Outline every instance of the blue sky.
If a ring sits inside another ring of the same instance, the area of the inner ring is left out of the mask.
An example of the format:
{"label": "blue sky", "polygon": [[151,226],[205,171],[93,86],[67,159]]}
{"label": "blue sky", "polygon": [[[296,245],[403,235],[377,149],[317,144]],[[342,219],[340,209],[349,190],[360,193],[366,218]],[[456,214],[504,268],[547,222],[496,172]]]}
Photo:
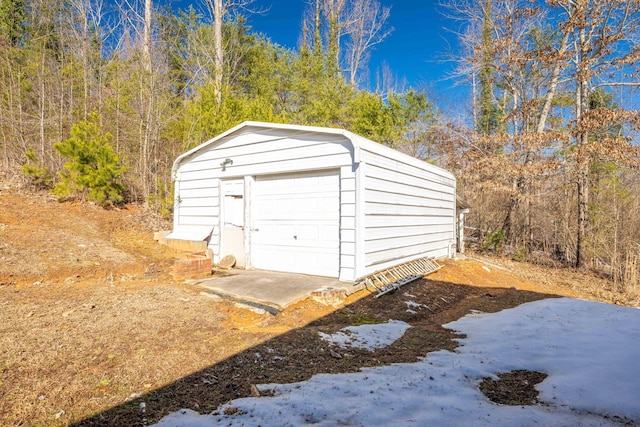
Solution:
{"label": "blue sky", "polygon": [[[419,86],[432,83],[445,77],[448,68],[436,61],[442,59],[447,48],[445,36],[453,37],[442,28],[445,20],[436,9],[435,2],[429,1],[417,2],[413,0],[381,0],[382,5],[391,6],[391,14],[388,23],[395,29],[383,43],[376,46],[372,56],[370,67],[372,71],[380,67],[383,61],[387,63],[395,74],[406,77],[412,86]],[[278,1],[274,0],[257,0],[256,6],[271,7],[264,16],[254,15],[249,17],[249,23],[256,32],[264,33],[274,42],[293,48],[297,46],[305,0]]]}
{"label": "blue sky", "polygon": [[[455,43],[455,36],[449,31],[455,24],[443,17],[436,1],[396,0],[379,0],[382,5],[392,7],[388,24],[395,29],[382,44],[377,45],[372,53],[369,67],[371,71],[370,86],[375,87],[375,72],[386,62],[396,77],[406,79],[409,86],[427,91],[433,98],[441,98],[440,101],[457,102],[461,99],[460,88],[454,88],[452,82],[446,79],[453,66],[451,62],[443,61]],[[257,0],[251,5],[257,9],[269,9],[263,15],[247,14],[248,22],[254,32],[265,34],[271,41],[290,48],[297,48],[303,13],[308,0]],[[182,0],[174,3],[174,7],[186,8],[190,3],[198,10],[202,10],[204,1],[188,1]]]}

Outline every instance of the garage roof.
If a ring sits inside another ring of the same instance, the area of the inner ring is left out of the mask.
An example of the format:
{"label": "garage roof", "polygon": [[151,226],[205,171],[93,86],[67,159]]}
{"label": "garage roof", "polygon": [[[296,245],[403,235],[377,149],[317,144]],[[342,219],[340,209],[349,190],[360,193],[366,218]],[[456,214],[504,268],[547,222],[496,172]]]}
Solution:
{"label": "garage roof", "polygon": [[172,177],[175,177],[177,171],[181,164],[195,154],[217,143],[238,133],[253,129],[257,130],[282,130],[293,134],[298,133],[320,133],[343,136],[346,140],[350,141],[354,149],[354,163],[360,163],[360,150],[362,149],[383,155],[388,158],[411,164],[419,168],[435,171],[448,178],[455,179],[451,173],[434,165],[410,156],[343,129],[285,124],[249,121],[246,121],[186,152],[179,156],[174,162],[172,169]]}

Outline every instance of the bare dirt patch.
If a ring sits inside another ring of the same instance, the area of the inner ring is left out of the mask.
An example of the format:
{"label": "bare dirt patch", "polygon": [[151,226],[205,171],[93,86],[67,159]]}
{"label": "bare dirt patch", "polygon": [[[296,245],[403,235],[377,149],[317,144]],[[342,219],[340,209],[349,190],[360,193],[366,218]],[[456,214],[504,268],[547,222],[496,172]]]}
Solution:
{"label": "bare dirt patch", "polygon": [[[441,326],[472,311],[494,312],[553,294],[596,298],[590,293],[581,293],[580,276],[548,276],[522,265],[505,267],[472,260],[447,261],[443,269],[421,281],[417,281],[376,300],[365,292],[351,296],[338,310],[307,299],[276,315],[259,314],[236,307],[233,303],[202,296],[198,287],[172,281],[169,268],[178,254],[153,242],[152,231],[169,227],[137,205],[108,210],[89,204],[60,204],[44,193],[31,193],[0,179],[0,426],[67,425],[143,425],[182,407],[208,413],[230,399],[252,395],[253,384],[304,380],[317,373],[351,372],[367,366],[413,361],[431,351],[456,348],[455,333]],[[385,348],[374,351],[332,348],[317,332],[334,333],[345,326],[401,319],[412,326],[400,340]]]}
{"label": "bare dirt patch", "polygon": [[479,387],[481,392],[494,403],[518,406],[538,404],[537,398],[539,393],[535,386],[543,381],[549,375],[540,372],[524,370],[515,370],[509,372],[498,374],[498,379],[488,378],[484,378]]}

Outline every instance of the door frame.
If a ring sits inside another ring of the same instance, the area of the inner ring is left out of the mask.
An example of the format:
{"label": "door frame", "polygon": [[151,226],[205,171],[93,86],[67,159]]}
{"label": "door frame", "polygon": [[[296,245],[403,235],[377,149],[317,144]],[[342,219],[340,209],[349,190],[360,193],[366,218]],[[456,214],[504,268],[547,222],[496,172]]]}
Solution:
{"label": "door frame", "polygon": [[[245,189],[245,180],[242,178],[233,178],[231,179],[225,179],[220,181],[220,188],[219,207],[220,213],[219,217],[220,237],[220,258],[230,254],[226,251],[232,251],[234,246],[239,248],[232,253],[236,258],[236,267],[246,268],[247,263],[246,252],[247,254],[246,237],[247,234],[246,229],[246,215],[247,209]],[[241,225],[227,225],[227,216],[231,207],[230,202],[234,199],[242,199],[241,204],[236,204],[235,208],[241,207],[242,213],[235,213],[236,217],[234,222],[241,222]]]}

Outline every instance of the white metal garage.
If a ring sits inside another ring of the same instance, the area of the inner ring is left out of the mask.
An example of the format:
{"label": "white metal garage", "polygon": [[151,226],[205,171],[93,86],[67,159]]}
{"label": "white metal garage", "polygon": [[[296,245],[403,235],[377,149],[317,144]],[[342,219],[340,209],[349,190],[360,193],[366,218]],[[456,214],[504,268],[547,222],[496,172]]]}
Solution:
{"label": "white metal garage", "polygon": [[344,130],[268,123],[245,122],[178,157],[174,163],[175,195],[174,230],[168,238],[207,241],[215,262],[232,253],[242,267],[294,272],[333,277],[346,281],[353,281],[378,270],[426,256],[439,257],[450,255],[455,246],[455,178],[448,172]]}

